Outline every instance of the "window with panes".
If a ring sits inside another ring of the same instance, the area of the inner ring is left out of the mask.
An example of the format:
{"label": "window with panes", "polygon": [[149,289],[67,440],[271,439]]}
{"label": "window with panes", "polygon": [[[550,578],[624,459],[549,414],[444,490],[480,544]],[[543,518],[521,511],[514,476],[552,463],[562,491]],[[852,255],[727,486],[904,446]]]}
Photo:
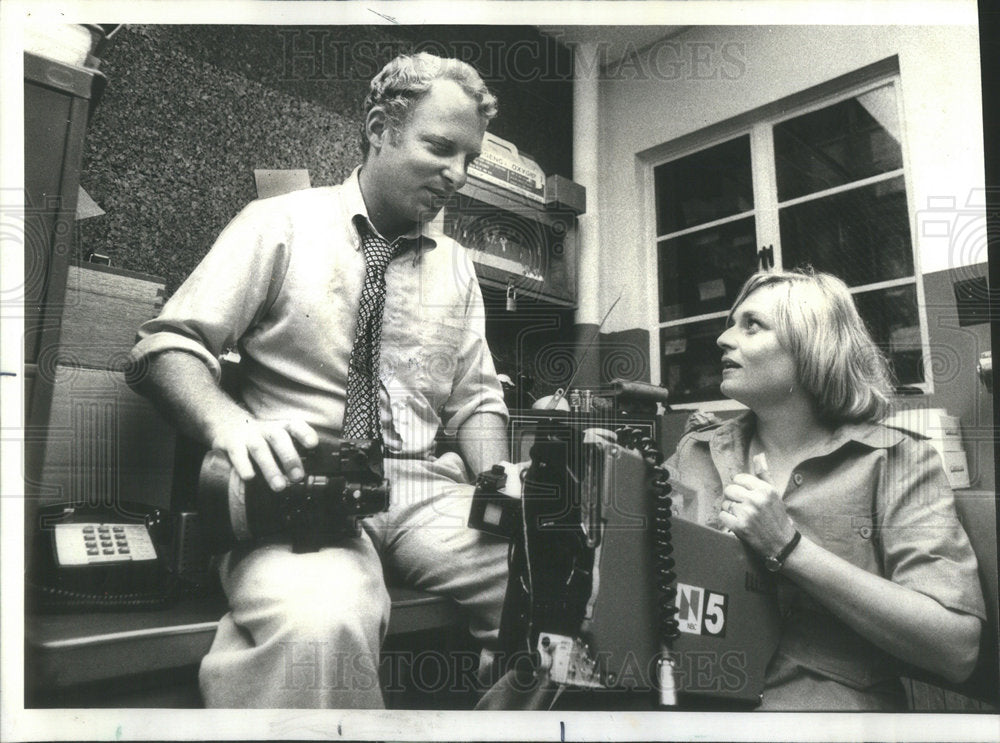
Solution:
{"label": "window with panes", "polygon": [[670,389],[674,403],[694,403],[724,399],[719,390],[721,350],[715,344],[741,284],[757,269],[788,269],[806,265],[839,276],[850,288],[862,318],[889,359],[899,386],[924,386],[925,321],[920,310],[909,215],[897,78],[892,77],[778,116],[763,119],[701,148],[679,153],[652,167],[655,208],[658,326],[653,353],[658,353],[660,383]]}

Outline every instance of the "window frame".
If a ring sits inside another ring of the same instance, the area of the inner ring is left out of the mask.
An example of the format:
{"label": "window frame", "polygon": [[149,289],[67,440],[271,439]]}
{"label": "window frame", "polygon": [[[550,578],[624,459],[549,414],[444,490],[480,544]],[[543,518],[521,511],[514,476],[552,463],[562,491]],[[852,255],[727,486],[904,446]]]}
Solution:
{"label": "window frame", "polygon": [[[661,241],[736,218],[731,217],[662,236],[657,234],[654,172],[657,167],[749,133],[754,205],[753,212],[758,250],[768,245],[774,245],[775,270],[782,268],[779,209],[808,201],[818,200],[902,175],[906,196],[906,207],[913,263],[913,275],[851,288],[852,295],[914,284],[924,381],[907,385],[928,395],[934,392],[929,330],[913,193],[913,177],[903,102],[903,87],[897,59],[893,57],[759,108],[660,145],[637,155],[637,174],[644,192],[646,258],[651,269],[647,274],[646,290],[647,304],[646,326],[650,332],[650,371],[654,383],[660,383],[662,370],[660,333],[663,328],[680,326],[724,317],[726,312],[715,312],[664,321],[659,320],[659,245]],[[886,85],[893,85],[900,129],[902,168],[898,169],[781,202],[778,198],[773,129],[778,124],[864,94]],[[733,400],[725,398],[719,400],[673,403],[674,409],[698,409],[710,411],[738,410],[746,407]]]}

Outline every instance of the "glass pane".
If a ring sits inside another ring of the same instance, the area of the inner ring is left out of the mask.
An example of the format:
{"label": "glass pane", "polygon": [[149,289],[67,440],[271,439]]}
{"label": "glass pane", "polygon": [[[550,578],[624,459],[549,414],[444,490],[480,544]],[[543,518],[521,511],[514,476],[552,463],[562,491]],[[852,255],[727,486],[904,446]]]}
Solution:
{"label": "glass pane", "polygon": [[900,176],[890,180],[791,206],[779,210],[782,264],[786,268],[808,264],[819,270],[835,274],[851,286],[863,285],[912,275],[914,271],[904,179]]}
{"label": "glass pane", "polygon": [[657,235],[665,235],[753,209],[753,198],[749,135],[744,136],[656,167],[654,173],[657,222]]}
{"label": "glass pane", "polygon": [[683,403],[722,399],[719,387],[721,383],[721,350],[715,342],[725,328],[725,316],[716,319],[660,329],[661,370],[661,384],[669,390],[672,403]]}
{"label": "glass pane", "polygon": [[895,92],[890,84],[856,97],[775,125],[773,129],[779,202],[902,168],[902,155]]}
{"label": "glass pane", "polygon": [[729,309],[742,283],[757,269],[757,255],[754,217],[744,219],[662,241],[658,246],[659,293],[660,301],[659,317],[661,321],[710,313]]}
{"label": "glass pane", "polygon": [[[715,342],[725,328],[725,317],[716,319],[660,329],[661,376],[660,383],[670,391],[672,403],[688,403],[724,399],[719,388],[721,381],[721,351]],[[915,285],[897,287],[855,294],[854,299],[861,315],[879,346],[888,357],[898,384],[909,385],[925,382]]]}
{"label": "glass pane", "polygon": [[915,284],[867,292],[856,293],[854,297],[857,308],[879,346],[889,358],[898,384],[907,385],[925,381],[923,366],[916,289]]}

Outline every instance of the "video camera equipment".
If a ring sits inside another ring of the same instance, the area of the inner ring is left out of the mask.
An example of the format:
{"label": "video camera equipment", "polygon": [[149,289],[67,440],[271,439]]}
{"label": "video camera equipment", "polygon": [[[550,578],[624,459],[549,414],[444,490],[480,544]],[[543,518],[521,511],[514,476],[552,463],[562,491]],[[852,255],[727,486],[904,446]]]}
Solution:
{"label": "video camera equipment", "polygon": [[[654,664],[677,633],[669,554],[670,485],[653,442],[634,430],[612,431],[590,428],[555,417],[539,421],[522,487],[521,512],[513,536],[510,574],[501,621],[500,642],[510,658],[531,656],[536,666],[558,683],[588,688],[615,688],[623,677],[620,666],[625,654],[639,647],[651,647]],[[600,564],[603,553],[620,548],[619,541],[633,541],[654,522],[660,549],[639,557],[628,578],[611,585],[601,582]],[[621,485],[641,490],[645,496],[639,500],[650,505],[640,513],[620,514],[627,521],[612,532],[607,529],[609,514],[620,509],[613,496]],[[644,636],[625,636],[611,623],[610,601],[618,605],[616,612],[628,611],[644,618],[637,626]],[[482,476],[474,499],[496,506],[499,493],[489,491],[493,482]],[[660,663],[654,667],[662,689],[672,689],[668,665]],[[602,639],[597,657],[590,652],[590,643],[600,635]]]}
{"label": "video camera equipment", "polygon": [[209,552],[216,553],[226,552],[239,542],[285,533],[290,536],[294,553],[312,552],[360,532],[359,519],[388,510],[391,484],[383,477],[381,442],[364,439],[332,440],[323,438],[313,449],[299,449],[306,475],[301,481],[292,483],[280,492],[272,491],[259,471],[251,481],[244,482],[232,466],[226,454],[218,450],[211,450],[203,460],[199,477],[198,504],[202,532],[209,541]]}
{"label": "video camera equipment", "polygon": [[759,703],[765,665],[776,645],[778,620],[773,580],[749,549],[733,535],[676,518],[668,472],[654,441],[635,429],[588,428],[588,421],[554,415],[538,422],[519,499],[506,495],[503,473],[495,469],[480,475],[470,514],[470,526],[511,539],[510,572],[500,626],[503,670],[526,669],[563,687],[617,690],[632,694],[656,691],[649,707],[733,703],[742,707]]}

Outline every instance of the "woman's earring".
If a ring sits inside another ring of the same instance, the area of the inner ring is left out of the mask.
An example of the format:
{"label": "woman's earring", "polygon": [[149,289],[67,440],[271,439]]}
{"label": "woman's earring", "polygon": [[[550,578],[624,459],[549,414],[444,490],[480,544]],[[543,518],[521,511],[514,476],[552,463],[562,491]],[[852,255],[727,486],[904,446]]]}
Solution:
{"label": "woman's earring", "polygon": [[794,390],[794,384],[790,386],[788,393],[789,395],[793,394]]}

